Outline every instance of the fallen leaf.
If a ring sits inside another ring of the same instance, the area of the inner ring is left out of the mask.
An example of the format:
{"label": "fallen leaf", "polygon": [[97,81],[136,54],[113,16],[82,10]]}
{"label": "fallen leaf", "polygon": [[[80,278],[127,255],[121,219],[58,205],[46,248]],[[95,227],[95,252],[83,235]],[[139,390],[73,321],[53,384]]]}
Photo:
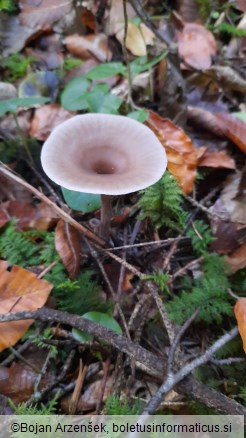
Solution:
{"label": "fallen leaf", "polygon": [[[111,285],[114,291],[117,292],[121,270],[121,266],[118,262],[114,261],[111,263],[104,264],[104,268],[106,273],[107,273]],[[131,281],[133,277],[133,274],[127,269],[125,269],[122,284],[122,288],[120,292],[123,293],[129,293],[132,289],[133,287]],[[107,285],[106,284],[106,289],[109,296],[110,296],[110,291],[107,287]]]}
{"label": "fallen leaf", "polygon": [[238,118],[226,113],[216,113],[216,115],[219,127],[229,139],[230,139],[240,148],[242,152],[246,153],[246,123],[241,120]]}
{"label": "fallen leaf", "polygon": [[184,59],[184,61],[192,67],[201,70],[205,70],[210,67],[212,62],[212,57],[217,53],[217,47],[215,39],[212,33],[205,29],[205,27],[199,24],[193,23],[186,23],[181,33],[177,33],[178,43],[178,48],[180,57]]}
{"label": "fallen leaf", "polygon": [[94,32],[96,31],[97,25],[95,17],[92,12],[88,9],[84,9],[82,12],[81,17],[81,21],[84,27],[86,27]]}
{"label": "fallen leaf", "polygon": [[236,5],[238,8],[240,10],[244,12],[246,12],[246,5],[245,0],[235,0]]}
{"label": "fallen leaf", "polygon": [[[23,363],[19,364],[14,362],[12,363],[10,368],[5,367],[0,365],[0,393],[8,397],[16,404],[18,404],[26,401],[30,398],[33,393],[34,387],[38,377],[38,372],[36,372],[30,367]],[[55,380],[54,379],[51,373],[49,371],[43,375],[38,389],[43,389]]]}
{"label": "fallen leaf", "polygon": [[19,6],[22,12],[20,13],[19,18],[21,23],[30,28],[44,28],[52,24],[70,12],[73,3],[72,0],[39,0],[38,2],[34,0],[19,0]]}
{"label": "fallen leaf", "polygon": [[80,268],[80,253],[81,249],[80,240],[80,235],[78,231],[73,227],[69,224],[60,219],[57,225],[55,236],[55,246],[57,251],[61,258],[63,263],[69,274],[69,277],[73,279],[79,274]]}
{"label": "fallen leaf", "polygon": [[73,55],[85,60],[92,58],[93,56],[97,59],[102,62],[108,61],[112,58],[112,54],[108,46],[108,38],[103,34],[90,35],[82,36],[74,34],[76,35],[71,35],[67,36],[64,40],[64,44],[66,45],[68,51]]}
{"label": "fallen leaf", "polygon": [[30,28],[21,24],[18,16],[5,13],[1,12],[0,17],[0,30],[1,50],[4,57],[14,53],[19,52],[24,48],[26,43],[30,38],[34,38],[41,33],[36,29]]}
{"label": "fallen leaf", "polygon": [[210,220],[212,231],[217,240],[212,243],[211,248],[221,254],[228,254],[235,250],[244,242],[246,235],[246,203],[242,191],[245,178],[245,171],[241,171],[227,177],[225,182],[225,186],[220,195],[212,207],[210,207],[211,212],[215,213],[220,215],[221,219],[212,215]]}
{"label": "fallen leaf", "polygon": [[199,17],[199,13],[198,4],[196,0],[178,0],[177,6],[178,12],[185,23],[192,22],[196,21]]}
{"label": "fallen leaf", "polygon": [[[91,383],[80,397],[78,401],[77,408],[77,413],[85,411],[89,411],[94,410],[97,404],[102,392],[102,380],[98,380]],[[104,402],[108,396],[112,393],[113,383],[113,379],[110,375],[107,379],[104,391],[103,400]],[[61,405],[62,409],[65,413],[69,413],[69,408],[71,400],[71,395],[68,396],[61,399]]]}
{"label": "fallen leaf", "polygon": [[243,245],[242,245],[229,256],[226,257],[226,262],[228,266],[229,264],[229,273],[232,274],[238,271],[239,270],[244,269],[246,266],[246,243],[245,241]]}
{"label": "fallen leaf", "polygon": [[207,149],[198,162],[198,166],[201,167],[225,168],[231,169],[235,169],[236,165],[234,159],[227,155],[228,154],[224,151],[208,151]]}
{"label": "fallen leaf", "polygon": [[[1,200],[10,199],[14,199],[19,200],[25,202],[30,202],[32,198],[30,192],[19,184],[2,174],[0,174],[0,202]],[[15,166],[8,166],[12,168]]]}
{"label": "fallen leaf", "polygon": [[42,202],[37,204],[33,206],[29,203],[16,200],[17,201],[6,201],[0,205],[0,228],[2,227],[13,217],[17,218],[17,226],[16,226],[18,230],[28,230],[33,229],[41,231],[42,230],[46,230],[55,225],[58,220],[58,217],[54,211],[46,204]]}
{"label": "fallen leaf", "polygon": [[203,108],[188,105],[187,110],[187,115],[189,122],[193,124],[197,127],[210,132],[219,137],[224,137],[225,135],[223,129],[220,128],[217,118],[215,114]]}
{"label": "fallen leaf", "polygon": [[243,347],[246,354],[246,298],[240,298],[237,302],[234,307],[234,310],[235,316],[237,320],[239,332],[241,337],[243,341]]}
{"label": "fallen leaf", "polygon": [[206,71],[206,74],[210,76],[219,83],[219,86],[224,89],[226,88],[245,94],[246,90],[246,80],[242,79],[244,78],[238,74],[232,67],[228,66],[213,66]]}
{"label": "fallen leaf", "polygon": [[[110,35],[115,35],[124,28],[125,24],[124,17],[123,4],[122,0],[115,0],[111,2],[109,12],[108,23],[109,21],[107,32]],[[127,12],[128,22],[137,16],[133,8],[129,2],[126,2],[126,8]]]}
{"label": "fallen leaf", "polygon": [[29,134],[37,139],[42,141],[46,140],[49,135],[53,129],[61,123],[71,118],[75,114],[66,110],[58,104],[49,104],[51,105],[46,105],[36,110],[33,118],[31,124]]}
{"label": "fallen leaf", "polygon": [[155,132],[166,150],[168,161],[168,169],[177,179],[180,186],[184,193],[189,194],[192,190],[196,175],[196,171],[198,160],[198,153],[191,140],[182,129],[176,126],[171,120],[162,118],[157,114],[151,111],[147,120],[147,125]]}
{"label": "fallen leaf", "polygon": [[[45,280],[39,279],[32,272],[17,266],[12,267],[11,271],[8,270],[8,261],[0,261],[0,314],[5,314],[11,312],[32,311],[42,307],[45,303],[52,289],[53,285]],[[33,320],[21,320],[19,321],[15,321],[0,323],[0,351],[2,351],[10,346],[15,345],[33,322]]]}
{"label": "fallen leaf", "polygon": [[[138,26],[133,23],[129,22],[127,28],[126,43],[126,47],[130,52],[136,56],[144,56],[147,54],[147,50],[146,45],[153,45],[154,33],[142,23]],[[122,43],[124,39],[124,28],[116,34],[117,39]]]}

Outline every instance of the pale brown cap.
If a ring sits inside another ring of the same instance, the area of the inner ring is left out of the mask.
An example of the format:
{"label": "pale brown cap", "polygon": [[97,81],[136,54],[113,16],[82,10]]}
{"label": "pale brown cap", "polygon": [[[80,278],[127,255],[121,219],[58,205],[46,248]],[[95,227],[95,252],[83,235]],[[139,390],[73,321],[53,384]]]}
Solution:
{"label": "pale brown cap", "polygon": [[54,182],[68,189],[81,192],[111,195],[119,195],[134,192],[147,187],[158,181],[165,171],[167,163],[166,154],[164,148],[154,133],[147,127],[139,122],[124,116],[104,114],[86,114],[75,116],[56,127],[44,144],[41,155],[41,160],[44,171]]}

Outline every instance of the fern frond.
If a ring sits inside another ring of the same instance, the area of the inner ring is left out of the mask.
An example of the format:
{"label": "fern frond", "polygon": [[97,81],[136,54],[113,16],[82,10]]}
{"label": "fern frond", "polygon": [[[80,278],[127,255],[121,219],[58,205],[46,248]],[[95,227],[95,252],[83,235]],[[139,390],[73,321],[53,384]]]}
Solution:
{"label": "fern frond", "polygon": [[204,321],[208,324],[214,322],[219,324],[222,320],[222,316],[225,315],[231,316],[233,313],[233,308],[230,302],[230,298],[228,292],[229,282],[226,276],[225,272],[223,259],[216,254],[208,254],[204,261],[203,266],[204,274],[196,283],[191,292],[183,291],[180,296],[176,296],[173,300],[166,304],[169,314],[171,319],[175,320],[179,324],[181,324],[191,316],[194,311],[198,308],[201,310],[196,320]]}
{"label": "fern frond", "polygon": [[159,228],[165,226],[171,229],[178,230],[183,227],[186,219],[186,214],[182,208],[182,203],[183,199],[181,191],[176,180],[169,172],[165,172],[162,178],[157,183],[141,192],[138,204],[141,208],[140,219],[144,219],[146,218],[150,219],[156,228]]}
{"label": "fern frond", "polygon": [[105,415],[117,416],[118,415],[139,415],[143,407],[143,405],[141,401],[137,400],[131,405],[129,404],[127,400],[122,401],[117,396],[113,394],[108,397],[105,404],[104,411]]}
{"label": "fern frond", "polygon": [[191,242],[194,250],[199,255],[204,253],[208,251],[207,250],[209,245],[215,238],[212,236],[210,227],[201,220],[197,220],[193,222],[193,228],[190,228],[187,232],[187,236],[191,238]]}

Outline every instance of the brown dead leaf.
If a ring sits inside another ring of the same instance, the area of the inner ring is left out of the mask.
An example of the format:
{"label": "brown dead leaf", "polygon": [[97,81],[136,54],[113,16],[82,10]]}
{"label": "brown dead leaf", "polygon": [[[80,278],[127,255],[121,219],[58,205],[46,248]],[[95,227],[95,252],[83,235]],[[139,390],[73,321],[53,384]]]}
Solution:
{"label": "brown dead leaf", "polygon": [[57,251],[61,258],[63,263],[69,274],[69,277],[73,279],[79,274],[80,268],[80,253],[81,249],[80,240],[80,235],[78,231],[73,227],[69,224],[60,219],[57,225],[55,236],[55,246]]}
{"label": "brown dead leaf", "polygon": [[208,151],[207,149],[198,162],[198,166],[201,167],[225,168],[231,169],[235,169],[236,165],[234,159],[227,155],[228,154],[224,151]]}
{"label": "brown dead leaf", "polygon": [[108,40],[106,36],[101,33],[101,34],[81,36],[76,34],[67,36],[64,40],[66,46],[68,51],[73,55],[85,60],[92,58],[93,56],[101,62],[105,62],[111,60],[112,54],[108,46]]}
{"label": "brown dead leaf", "polygon": [[241,337],[243,341],[243,347],[246,354],[246,298],[240,298],[235,305],[234,310],[235,316],[237,320],[239,332]]}
{"label": "brown dead leaf", "polygon": [[192,106],[188,106],[187,111],[187,116],[189,121],[197,127],[210,132],[211,133],[219,137],[224,137],[224,133],[223,129],[220,129],[220,127],[218,123],[216,115],[209,111],[203,108]]}
{"label": "brown dead leaf", "polygon": [[229,139],[230,139],[240,148],[242,152],[246,153],[246,123],[241,120],[238,118],[226,113],[216,113],[216,115],[219,127]]}
{"label": "brown dead leaf", "polygon": [[87,9],[84,9],[82,12],[81,17],[81,21],[84,27],[89,29],[94,32],[96,31],[97,25],[95,17],[91,10]]}
{"label": "brown dead leaf", "polygon": [[[5,395],[9,397],[16,404],[18,404],[26,401],[30,398],[33,393],[34,387],[38,377],[38,372],[36,372],[30,367],[25,364],[12,363],[10,368],[5,367],[0,365],[0,393]],[[54,380],[50,372],[47,372],[42,378],[38,389],[43,389]]]}
{"label": "brown dead leaf", "polygon": [[245,0],[235,0],[236,6],[237,4],[238,9],[244,12],[246,12],[246,4]]}
{"label": "brown dead leaf", "polygon": [[[153,45],[154,33],[142,23],[138,26],[133,23],[129,22],[127,27],[126,46],[129,51],[136,56],[143,56],[147,54],[146,45]],[[116,34],[117,39],[122,43],[124,38],[124,28]]]}
{"label": "brown dead leaf", "polygon": [[58,221],[58,217],[50,207],[46,204],[42,202],[33,207],[30,203],[20,201],[6,201],[0,205],[0,228],[2,227],[13,217],[17,218],[18,220],[16,228],[19,230],[26,230],[35,229],[40,231],[49,229],[52,226]]}
{"label": "brown dead leaf", "polygon": [[212,249],[222,254],[228,254],[235,250],[245,241],[246,233],[246,203],[241,188],[245,175],[244,171],[228,176],[225,182],[225,186],[221,193],[220,197],[216,201],[210,209],[213,213],[218,213],[222,219],[212,216],[210,221],[213,232],[217,240],[211,244]]}
{"label": "brown dead leaf", "polygon": [[19,16],[20,22],[30,28],[45,28],[51,25],[70,12],[73,4],[72,0],[38,0],[20,0],[19,5],[22,11]]}
{"label": "brown dead leaf", "polygon": [[[117,292],[118,288],[119,281],[121,269],[121,264],[115,261],[111,262],[113,263],[104,264],[104,268],[106,273],[107,273],[111,285],[114,291]],[[133,277],[133,275],[127,268],[124,273],[124,276],[122,284],[122,288],[121,292],[124,293],[129,293],[132,289],[132,285],[131,280]],[[110,292],[107,288],[108,295],[110,296]]]}
{"label": "brown dead leaf", "polygon": [[[25,202],[30,202],[32,198],[30,192],[19,184],[2,174],[0,174],[0,201],[8,199],[14,199]],[[15,167],[13,166],[8,166],[13,169]]]}
{"label": "brown dead leaf", "polygon": [[[125,23],[124,22],[124,17],[123,4],[122,0],[115,0],[111,2],[110,7],[108,21],[109,22],[107,32],[110,35],[114,35],[116,34],[124,28]],[[133,8],[129,2],[126,2],[126,6],[127,12],[128,22],[137,16]]]}
{"label": "brown dead leaf", "polygon": [[177,179],[180,186],[184,193],[189,194],[192,190],[195,178],[198,159],[198,153],[191,140],[182,129],[176,126],[171,120],[162,118],[157,114],[151,111],[147,120],[147,125],[155,132],[166,150],[168,161],[168,169]]}
{"label": "brown dead leaf", "polygon": [[[53,285],[45,280],[38,279],[34,274],[18,266],[13,266],[11,271],[8,271],[8,262],[4,261],[0,261],[0,314],[5,314],[11,312],[32,311],[42,307],[45,303],[52,289]],[[33,322],[33,320],[24,320],[22,321],[16,321],[0,323],[0,351],[2,351],[10,346],[15,345]]]}
{"label": "brown dead leaf", "polygon": [[178,0],[177,5],[178,11],[180,15],[185,23],[192,22],[196,21],[199,17],[199,15],[198,4],[196,0]]}
{"label": "brown dead leaf", "polygon": [[182,32],[178,34],[178,45],[179,53],[180,57],[184,59],[184,61],[192,67],[200,70],[204,70],[210,68],[212,61],[212,57],[217,53],[217,47],[215,39],[212,33],[205,29],[205,27],[199,24],[193,23],[187,23],[184,27]]}
{"label": "brown dead leaf", "polygon": [[49,135],[53,129],[61,123],[71,118],[75,114],[66,110],[58,104],[49,104],[51,105],[46,105],[36,110],[34,118],[32,120],[30,129],[29,134],[37,139],[42,141],[46,140]]}
{"label": "brown dead leaf", "polygon": [[229,264],[229,273],[232,274],[236,272],[241,269],[244,269],[246,266],[246,243],[245,241],[243,245],[242,245],[235,251],[229,256],[226,257],[226,262],[228,266]]}
{"label": "brown dead leaf", "polygon": [[[97,404],[102,392],[102,380],[98,380],[90,384],[80,397],[78,401],[77,408],[77,413],[85,411],[90,411],[96,408]],[[113,379],[110,375],[107,379],[103,397],[104,402],[112,392],[113,384]],[[62,409],[65,413],[69,413],[69,407],[71,399],[71,395],[67,397],[64,397],[61,401],[61,405]]]}

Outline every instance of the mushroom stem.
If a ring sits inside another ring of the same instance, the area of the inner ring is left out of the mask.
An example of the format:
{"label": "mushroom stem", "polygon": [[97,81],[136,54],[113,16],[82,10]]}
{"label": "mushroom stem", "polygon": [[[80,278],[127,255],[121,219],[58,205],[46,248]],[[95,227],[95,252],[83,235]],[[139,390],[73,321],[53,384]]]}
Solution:
{"label": "mushroom stem", "polygon": [[109,240],[110,236],[110,231],[111,211],[111,195],[101,195],[101,216],[100,233],[101,237],[106,240]]}

